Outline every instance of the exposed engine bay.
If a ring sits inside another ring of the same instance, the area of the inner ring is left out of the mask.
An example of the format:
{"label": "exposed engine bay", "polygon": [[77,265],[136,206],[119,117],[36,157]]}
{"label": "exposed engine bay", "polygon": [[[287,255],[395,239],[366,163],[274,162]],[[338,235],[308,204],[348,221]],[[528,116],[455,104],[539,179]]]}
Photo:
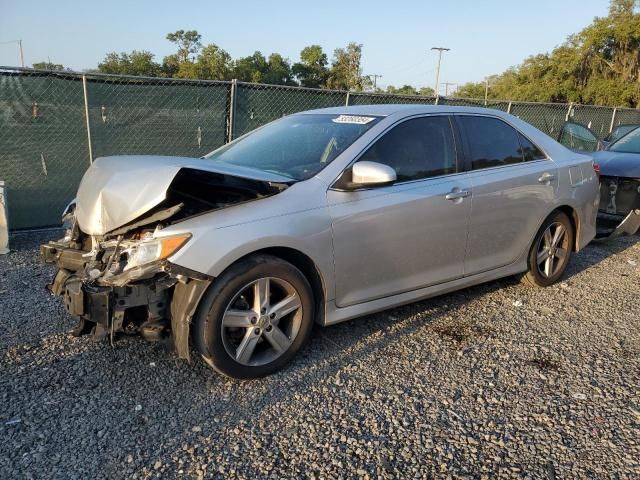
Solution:
{"label": "exposed engine bay", "polygon": [[[172,264],[168,258],[190,240],[190,234],[157,238],[155,234],[168,226],[205,213],[277,194],[287,188],[288,184],[248,178],[196,168],[182,167],[171,173],[173,177],[159,202],[145,213],[100,235],[84,233],[77,211],[81,206],[70,205],[65,212],[63,219],[66,229],[64,238],[41,246],[41,253],[46,262],[57,264],[58,270],[48,289],[55,295],[62,297],[66,310],[79,321],[73,335],[93,334],[113,342],[122,334],[139,334],[152,341],[172,337],[178,357],[189,359],[189,323],[203,294],[213,279],[207,275]],[[113,186],[113,176],[103,161],[96,169],[100,175],[100,192],[83,179],[77,201],[82,201],[84,188],[85,212],[102,209],[89,204],[92,198],[97,206],[104,191],[124,195]]]}
{"label": "exposed engine bay", "polygon": [[616,236],[623,234],[635,234],[640,227],[640,179],[608,176],[600,176],[600,203],[598,215],[598,238]]}

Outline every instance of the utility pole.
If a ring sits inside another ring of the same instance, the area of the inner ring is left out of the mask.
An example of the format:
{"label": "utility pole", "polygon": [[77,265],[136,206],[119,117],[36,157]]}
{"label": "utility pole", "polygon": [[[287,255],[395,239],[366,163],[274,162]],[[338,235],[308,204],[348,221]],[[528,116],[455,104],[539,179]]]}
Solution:
{"label": "utility pole", "polygon": [[457,85],[456,83],[444,82],[445,88],[445,97],[448,96],[448,88],[449,86],[453,86]]}
{"label": "utility pole", "polygon": [[380,74],[371,74],[366,76],[369,78],[373,77],[373,85],[374,91],[376,90],[377,86],[377,78],[381,78],[384,76]]}
{"label": "utility pole", "polygon": [[432,47],[431,50],[437,50],[438,52],[438,61],[436,73],[435,90],[435,94],[437,98],[439,95],[439,79],[442,54],[443,51],[449,51],[450,49],[451,48],[439,47]]}
{"label": "utility pole", "polygon": [[23,69],[25,67],[24,60],[23,49],[22,45],[22,41],[21,39],[19,40],[12,40],[8,41],[0,42],[0,44],[8,44],[17,43],[19,47],[19,50],[21,65]]}
{"label": "utility pole", "polygon": [[484,104],[485,106],[487,105],[488,95],[489,83],[489,79],[488,76],[485,80],[485,89]]}

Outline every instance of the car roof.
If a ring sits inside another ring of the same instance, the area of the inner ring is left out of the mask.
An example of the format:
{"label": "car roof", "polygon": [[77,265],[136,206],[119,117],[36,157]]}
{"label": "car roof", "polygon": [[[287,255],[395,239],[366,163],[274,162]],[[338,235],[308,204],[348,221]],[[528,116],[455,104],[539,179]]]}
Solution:
{"label": "car roof", "polygon": [[504,111],[483,107],[454,106],[446,105],[406,104],[381,104],[377,105],[366,105],[333,107],[299,112],[306,115],[315,114],[379,116],[400,119],[414,115],[427,114],[466,114],[488,115],[501,118],[529,138],[533,140],[535,144],[542,148],[551,158],[557,159],[568,158],[566,153],[572,153],[575,158],[578,154],[569,150],[555,140],[532,125]]}
{"label": "car roof", "polygon": [[381,104],[377,105],[368,105],[348,106],[332,107],[305,111],[299,113],[304,114],[341,114],[362,115],[387,116],[398,113],[407,115],[425,113],[458,113],[499,114],[499,116],[505,116],[506,112],[501,111],[484,107],[475,107],[419,104]]}

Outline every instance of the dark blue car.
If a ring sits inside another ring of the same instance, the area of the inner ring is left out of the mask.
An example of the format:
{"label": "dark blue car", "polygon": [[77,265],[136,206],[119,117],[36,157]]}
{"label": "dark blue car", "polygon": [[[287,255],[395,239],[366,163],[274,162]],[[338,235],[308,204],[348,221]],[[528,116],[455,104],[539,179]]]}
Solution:
{"label": "dark blue car", "polygon": [[600,188],[601,194],[598,221],[598,236],[603,236],[636,233],[640,226],[640,128],[636,128],[612,143],[604,150],[592,153],[593,160],[600,166],[601,181]]}

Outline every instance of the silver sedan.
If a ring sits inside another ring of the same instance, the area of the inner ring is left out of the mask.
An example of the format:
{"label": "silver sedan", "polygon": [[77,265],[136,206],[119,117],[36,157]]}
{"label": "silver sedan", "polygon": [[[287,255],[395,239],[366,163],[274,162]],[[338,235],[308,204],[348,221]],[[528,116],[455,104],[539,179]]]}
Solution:
{"label": "silver sedan", "polygon": [[598,199],[598,178],[591,158],[569,150],[517,117],[495,110],[443,106],[381,105],[323,109],[295,114],[263,126],[200,159],[150,156],[100,157],[84,175],[76,200],[64,214],[69,228],[64,239],[41,246],[44,258],[60,268],[49,289],[63,297],[66,309],[79,320],[75,335],[91,333],[113,342],[123,334],[139,334],[151,340],[172,336],[178,356],[188,359],[193,348],[215,370],[235,378],[252,378],[272,373],[288,362],[309,338],[314,321],[324,326],[502,277],[518,274],[528,286],[550,286],[562,276],[572,254],[594,239]]}

